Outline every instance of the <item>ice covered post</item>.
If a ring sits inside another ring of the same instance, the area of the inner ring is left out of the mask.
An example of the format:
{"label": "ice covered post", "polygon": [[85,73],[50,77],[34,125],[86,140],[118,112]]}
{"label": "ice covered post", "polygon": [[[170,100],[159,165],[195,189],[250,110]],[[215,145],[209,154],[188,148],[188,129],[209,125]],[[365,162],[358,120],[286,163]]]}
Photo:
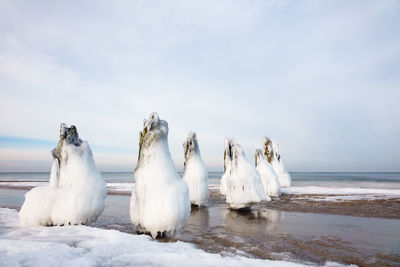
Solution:
{"label": "ice covered post", "polygon": [[254,203],[264,200],[271,200],[265,193],[261,179],[253,165],[246,159],[245,154],[241,146],[232,140],[227,140],[227,152],[226,156],[229,161],[230,170],[230,174],[226,176],[226,200],[232,209],[241,209],[250,207]]}
{"label": "ice covered post", "polygon": [[148,120],[144,120],[144,124],[143,129],[140,133],[139,150],[138,162],[134,174],[136,184],[131,197],[130,214],[132,222],[137,226],[137,232],[150,233],[153,238],[165,235],[172,236],[177,231],[181,230],[185,225],[190,213],[190,206],[188,186],[177,173],[168,148],[168,123],[160,119],[157,113],[152,113]]}
{"label": "ice covered post", "polygon": [[264,141],[264,153],[265,157],[267,160],[271,165],[278,176],[280,185],[283,188],[292,186],[291,185],[292,181],[290,176],[287,170],[286,169],[279,152],[279,147],[277,143],[271,139],[265,136]]}
{"label": "ice covered post", "polygon": [[279,179],[277,175],[272,167],[265,158],[265,157],[262,150],[261,149],[257,149],[255,153],[255,163],[256,169],[260,175],[264,188],[264,190],[268,196],[273,197],[279,197],[281,193],[280,192],[280,186]]}
{"label": "ice covered post", "polygon": [[221,176],[220,188],[220,192],[222,195],[226,195],[227,187],[227,178],[231,173],[231,162],[232,154],[231,147],[230,143],[233,141],[225,137],[224,142],[224,173],[222,177]]}
{"label": "ice covered post", "polygon": [[186,140],[183,144],[185,160],[184,165],[184,170],[183,179],[187,184],[189,188],[189,194],[190,200],[193,205],[201,206],[207,204],[209,198],[209,194],[208,173],[201,157],[196,133],[190,132]]}
{"label": "ice covered post", "polygon": [[27,226],[48,225],[60,225],[89,224],[95,221],[103,212],[105,205],[105,199],[107,192],[106,185],[100,173],[97,169],[93,157],[92,152],[87,141],[82,141],[79,137],[76,127],[74,126],[69,127],[65,124],[61,124],[59,141],[57,146],[52,151],[53,160],[50,177],[49,186],[43,186],[34,188],[25,195],[25,201],[19,214],[22,224]]}

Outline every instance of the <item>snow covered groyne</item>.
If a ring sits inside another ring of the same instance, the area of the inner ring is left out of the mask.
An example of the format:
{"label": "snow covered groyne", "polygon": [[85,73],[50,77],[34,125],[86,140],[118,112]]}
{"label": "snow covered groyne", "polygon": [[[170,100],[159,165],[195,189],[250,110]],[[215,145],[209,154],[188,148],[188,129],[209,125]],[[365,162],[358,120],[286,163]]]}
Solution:
{"label": "snow covered groyne", "polygon": [[227,187],[227,178],[231,173],[231,157],[230,155],[232,154],[230,142],[230,141],[232,141],[227,138],[225,138],[224,143],[224,172],[221,178],[220,187],[220,192],[222,195],[226,195]]}
{"label": "snow covered groyne", "polygon": [[240,209],[249,207],[253,203],[259,202],[263,200],[271,200],[265,193],[261,179],[253,165],[246,159],[245,154],[241,146],[233,141],[232,139],[225,142],[227,146],[226,153],[227,160],[229,160],[230,172],[226,174],[226,200],[232,209]]}
{"label": "snow covered groyne", "polygon": [[148,120],[144,121],[143,129],[140,133],[139,150],[138,162],[134,174],[136,185],[132,191],[130,213],[132,222],[136,225],[139,232],[150,233],[154,239],[157,235],[167,235],[171,236],[177,231],[184,227],[190,214],[189,190],[187,185],[177,173],[168,148],[168,123],[160,119],[157,113],[152,113]]}
{"label": "snow covered groyne", "polygon": [[264,153],[265,157],[267,160],[271,165],[278,176],[280,185],[283,188],[292,186],[291,185],[292,181],[290,176],[282,160],[281,156],[279,152],[279,146],[276,142],[271,139],[265,136],[264,141],[264,146],[263,144]]}
{"label": "snow covered groyne", "polygon": [[189,188],[189,195],[191,203],[195,205],[201,206],[207,204],[209,196],[208,173],[206,169],[203,161],[201,157],[196,133],[190,132],[186,140],[183,145],[185,158],[184,167],[183,179],[187,184]]}
{"label": "snow covered groyne", "polygon": [[255,165],[257,170],[260,175],[266,194],[270,196],[271,197],[279,197],[281,194],[279,179],[277,175],[272,167],[265,158],[263,153],[261,149],[257,149],[255,153]]}
{"label": "snow covered groyne", "polygon": [[25,201],[19,213],[22,224],[26,226],[49,225],[89,224],[97,219],[103,212],[105,205],[105,199],[107,191],[105,182],[96,167],[91,150],[87,141],[82,141],[79,137],[76,127],[74,126],[69,127],[65,124],[61,124],[59,144],[52,151],[53,160],[50,177],[49,186],[41,186],[34,188],[25,194]]}

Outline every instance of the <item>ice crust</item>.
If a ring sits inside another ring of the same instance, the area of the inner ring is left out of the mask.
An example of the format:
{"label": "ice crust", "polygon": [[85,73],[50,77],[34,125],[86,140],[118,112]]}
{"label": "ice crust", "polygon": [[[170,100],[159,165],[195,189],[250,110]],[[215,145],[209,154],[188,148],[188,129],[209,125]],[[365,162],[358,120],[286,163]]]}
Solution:
{"label": "ice crust", "polygon": [[183,145],[185,158],[183,179],[187,184],[189,188],[189,195],[191,203],[195,205],[202,206],[208,203],[209,195],[208,173],[206,169],[203,161],[201,157],[196,133],[190,132],[186,140]]}
{"label": "ice crust", "polygon": [[60,139],[57,147],[52,151],[53,159],[50,177],[49,185],[36,187],[25,194],[25,201],[19,212],[21,223],[26,226],[51,225],[89,224],[95,221],[103,212],[105,205],[105,199],[107,192],[106,185],[100,173],[96,168],[91,149],[86,141],[80,140],[74,125],[69,128],[64,124],[61,124]]}
{"label": "ice crust", "polygon": [[273,197],[279,197],[281,194],[279,179],[277,175],[272,167],[265,158],[263,153],[261,149],[257,149],[255,153],[255,165],[257,170],[260,175],[264,188],[264,190],[268,196]]}
{"label": "ice crust", "polygon": [[181,230],[185,225],[190,213],[190,209],[189,190],[187,185],[177,173],[168,148],[168,125],[166,121],[159,119],[158,113],[152,113],[147,121],[145,119],[143,130],[140,134],[139,151],[138,163],[134,173],[136,184],[132,192],[131,201],[130,214],[132,222],[137,226],[137,230],[141,232],[148,233],[154,238],[158,235],[167,235],[172,236],[177,231]]}
{"label": "ice crust", "polygon": [[279,152],[279,146],[276,142],[271,139],[265,136],[264,141],[264,153],[265,157],[267,160],[271,165],[278,176],[280,185],[281,189],[282,188],[290,187],[292,182],[291,178],[282,160],[281,156]]}
{"label": "ice crust", "polygon": [[265,193],[261,179],[254,166],[246,159],[245,154],[241,146],[233,141],[228,139],[224,142],[227,144],[226,157],[230,160],[229,166],[230,170],[229,174],[225,172],[227,174],[225,178],[226,184],[226,200],[232,209],[241,209],[250,207],[252,203],[259,202],[263,200],[271,200]]}

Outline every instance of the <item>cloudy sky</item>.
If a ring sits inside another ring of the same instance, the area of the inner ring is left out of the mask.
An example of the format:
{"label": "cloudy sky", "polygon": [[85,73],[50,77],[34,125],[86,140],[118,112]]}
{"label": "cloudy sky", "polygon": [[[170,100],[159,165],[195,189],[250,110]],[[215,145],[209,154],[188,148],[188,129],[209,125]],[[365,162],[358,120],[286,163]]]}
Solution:
{"label": "cloudy sky", "polygon": [[254,150],[262,145],[262,138],[267,135],[279,141],[283,158],[290,171],[400,171],[400,1],[284,1],[205,1],[33,1],[1,0],[0,9],[0,171],[47,171],[50,167],[50,150],[57,144],[60,122],[77,125],[81,138],[89,141],[99,168],[104,171],[131,171],[135,167],[138,150],[138,136],[144,119],[154,110],[170,124],[169,147],[178,169],[182,169],[183,155],[182,144],[190,130],[197,132],[203,158],[210,170],[223,170],[223,140],[225,136],[234,137],[245,149],[248,159],[253,161]]}

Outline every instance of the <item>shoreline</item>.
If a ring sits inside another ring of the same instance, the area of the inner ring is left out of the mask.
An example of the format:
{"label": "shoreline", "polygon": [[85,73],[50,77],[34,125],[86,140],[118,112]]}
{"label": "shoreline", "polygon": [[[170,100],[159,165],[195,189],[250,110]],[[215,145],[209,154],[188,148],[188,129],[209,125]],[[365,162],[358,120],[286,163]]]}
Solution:
{"label": "shoreline", "polygon": [[[341,192],[342,188],[334,188],[312,187],[310,191],[309,187],[300,188],[295,186],[294,189],[290,188],[284,189],[280,198],[275,198],[271,201],[265,201],[253,205],[253,209],[257,210],[265,208],[275,210],[291,212],[298,212],[354,216],[370,218],[400,219],[400,197],[399,190],[384,190],[389,194],[381,194],[382,189],[377,189],[374,191],[370,189],[347,189],[352,194],[332,194],[336,192]],[[0,181],[0,189],[24,190],[26,191],[38,186],[43,186],[48,184],[48,182],[42,181]],[[107,183],[108,195],[130,196],[131,192],[134,187],[134,183]],[[210,184],[210,197],[212,197],[214,203],[222,204],[226,204],[225,197],[219,193],[219,185],[215,184]],[[329,194],[315,194],[319,191],[323,192],[325,190]],[[356,194],[351,192],[356,190]],[[371,194],[375,191],[379,193]],[[365,191],[368,193],[361,194]],[[347,192],[345,187],[343,190]]]}

